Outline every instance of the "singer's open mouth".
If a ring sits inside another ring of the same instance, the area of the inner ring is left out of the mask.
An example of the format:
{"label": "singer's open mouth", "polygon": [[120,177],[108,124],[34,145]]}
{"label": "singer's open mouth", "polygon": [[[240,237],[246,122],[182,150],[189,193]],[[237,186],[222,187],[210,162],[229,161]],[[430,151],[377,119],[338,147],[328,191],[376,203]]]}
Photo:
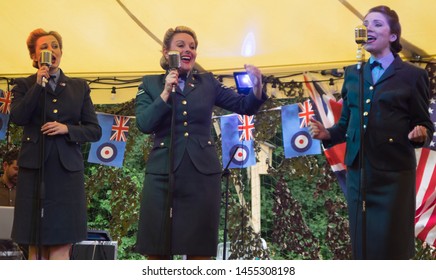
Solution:
{"label": "singer's open mouth", "polygon": [[189,56],[182,56],[181,59],[182,61],[189,62],[191,61],[191,57]]}
{"label": "singer's open mouth", "polygon": [[368,35],[368,39],[367,42],[370,43],[374,42],[376,39],[374,36]]}

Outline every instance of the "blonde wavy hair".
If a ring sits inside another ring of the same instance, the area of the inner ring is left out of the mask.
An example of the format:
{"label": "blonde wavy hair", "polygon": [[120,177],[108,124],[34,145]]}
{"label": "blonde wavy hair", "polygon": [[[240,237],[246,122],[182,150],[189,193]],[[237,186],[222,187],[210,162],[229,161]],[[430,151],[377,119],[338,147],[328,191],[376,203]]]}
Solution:
{"label": "blonde wavy hair", "polygon": [[172,40],[175,34],[181,33],[185,33],[188,34],[193,37],[195,44],[195,48],[199,47],[198,46],[198,42],[197,37],[195,33],[191,28],[184,26],[177,26],[175,29],[171,28],[167,30],[164,36],[162,47],[162,56],[160,60],[160,65],[164,70],[168,70],[169,65],[167,60],[164,55],[164,49],[169,50],[171,45]]}

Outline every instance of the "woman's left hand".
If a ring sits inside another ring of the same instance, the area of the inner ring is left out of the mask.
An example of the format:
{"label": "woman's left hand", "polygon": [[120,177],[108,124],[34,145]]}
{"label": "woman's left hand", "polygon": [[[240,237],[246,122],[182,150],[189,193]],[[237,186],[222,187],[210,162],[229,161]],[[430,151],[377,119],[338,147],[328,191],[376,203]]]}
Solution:
{"label": "woman's left hand", "polygon": [[424,126],[418,125],[414,127],[414,128],[408,135],[409,140],[413,142],[421,143],[426,141],[427,139],[427,130]]}
{"label": "woman's left hand", "polygon": [[43,125],[41,129],[41,132],[46,135],[52,136],[53,135],[67,134],[68,132],[68,127],[64,124],[55,121],[53,122],[48,122]]}

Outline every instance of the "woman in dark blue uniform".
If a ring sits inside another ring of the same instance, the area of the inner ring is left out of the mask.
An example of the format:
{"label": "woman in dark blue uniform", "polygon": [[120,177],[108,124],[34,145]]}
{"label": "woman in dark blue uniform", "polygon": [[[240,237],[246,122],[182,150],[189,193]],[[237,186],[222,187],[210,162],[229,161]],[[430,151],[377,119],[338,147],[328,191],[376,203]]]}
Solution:
{"label": "woman in dark blue uniform", "polygon": [[[84,165],[81,150],[81,144],[90,141],[97,141],[102,135],[90,96],[90,89],[85,80],[66,77],[59,67],[62,55],[62,39],[59,33],[53,31],[47,32],[41,29],[36,29],[29,34],[27,44],[34,67],[38,69],[37,73],[26,78],[16,79],[12,90],[13,96],[11,107],[11,121],[24,128],[22,141],[18,163],[20,171],[18,177],[14,222],[12,236],[13,240],[20,244],[29,244],[29,259],[69,259],[69,253],[72,244],[86,239],[87,233],[86,199],[84,185]],[[40,187],[41,151],[42,136],[45,142],[43,160],[45,189]],[[40,64],[41,50],[48,50],[52,52],[50,66]],[[38,207],[34,207],[39,196],[41,200],[42,218]],[[47,84],[43,87],[43,78],[49,79]],[[45,112],[42,103],[45,99]],[[43,114],[45,114],[45,123],[43,123]]]}
{"label": "woman in dark blue uniform", "polygon": [[[211,135],[212,113],[213,107],[217,106],[241,114],[254,115],[267,98],[262,89],[261,72],[251,64],[245,66],[255,87],[249,95],[240,95],[218,82],[211,73],[196,73],[194,69],[198,43],[195,33],[190,28],[179,26],[166,32],[163,44],[161,66],[168,71],[164,74],[145,76],[140,84],[136,99],[136,108],[137,126],[141,131],[154,136],[154,146],[149,156],[142,195],[137,245],[137,251],[148,256],[149,259],[167,259],[172,255],[187,255],[189,259],[210,259],[217,251],[221,190],[221,167]],[[175,182],[172,198],[172,220],[169,225],[167,219],[167,204],[169,180],[169,151],[172,109],[175,103],[175,113],[173,167]],[[176,51],[180,53],[181,65],[178,71],[168,69],[168,51]],[[171,93],[174,84],[177,91]],[[172,240],[165,240],[169,235]]]}
{"label": "woman in dark blue uniform", "polygon": [[[329,146],[346,141],[345,163],[347,167],[347,197],[353,255],[354,259],[411,259],[415,254],[414,235],[416,161],[414,148],[425,146],[432,137],[434,127],[429,116],[429,80],[425,70],[402,61],[397,53],[402,49],[400,42],[401,28],[396,12],[385,6],[379,6],[370,9],[363,22],[368,31],[368,42],[363,46],[372,55],[363,68],[364,80],[364,105],[363,116],[359,114],[359,72],[354,65],[346,69],[342,91],[343,107],[340,121],[331,128],[325,129],[316,119],[311,122],[312,136],[317,139],[323,139],[325,145]],[[359,188],[361,174],[359,166],[360,140],[360,120],[363,117],[364,139],[363,165],[364,169],[364,187],[366,191],[366,233],[362,227],[362,194]],[[366,248],[363,247],[362,236],[366,235]]]}

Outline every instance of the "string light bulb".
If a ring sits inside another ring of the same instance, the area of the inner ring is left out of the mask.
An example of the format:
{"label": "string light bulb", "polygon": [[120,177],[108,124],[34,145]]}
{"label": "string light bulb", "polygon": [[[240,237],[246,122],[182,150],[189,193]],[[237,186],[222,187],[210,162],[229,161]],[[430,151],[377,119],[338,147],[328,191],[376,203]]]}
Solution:
{"label": "string light bulb", "polygon": [[337,85],[335,83],[333,78],[330,78],[329,83],[330,92],[333,93],[333,94],[338,92]]}
{"label": "string light bulb", "polygon": [[111,99],[114,100],[115,100],[116,96],[116,88],[117,87],[113,86],[111,92]]}

